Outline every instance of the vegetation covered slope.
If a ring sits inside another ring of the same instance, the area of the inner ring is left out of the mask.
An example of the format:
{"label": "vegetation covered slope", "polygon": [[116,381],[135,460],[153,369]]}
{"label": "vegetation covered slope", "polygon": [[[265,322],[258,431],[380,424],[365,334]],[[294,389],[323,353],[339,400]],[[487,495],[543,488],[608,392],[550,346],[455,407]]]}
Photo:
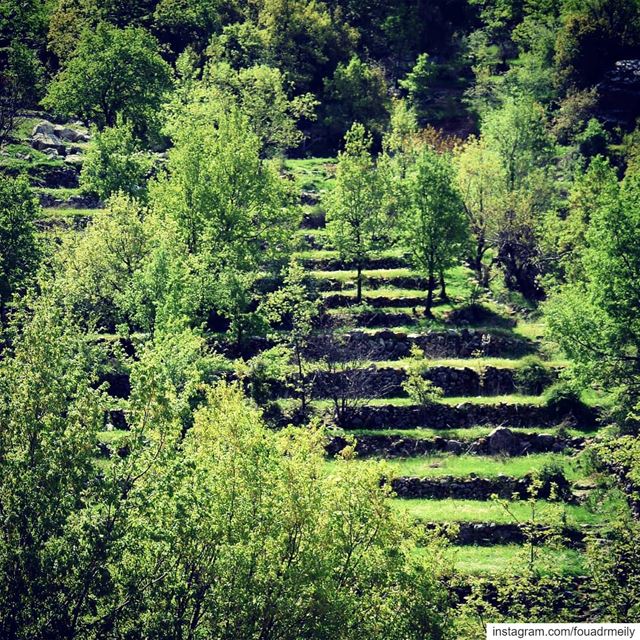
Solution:
{"label": "vegetation covered slope", "polygon": [[638,0],[531,2],[457,0],[437,2],[261,2],[56,0],[48,2],[0,2],[0,171],[0,637],[5,638],[315,638],[482,638],[487,621],[637,621],[640,601],[638,562],[638,249],[640,245],[636,59],[640,38]]}

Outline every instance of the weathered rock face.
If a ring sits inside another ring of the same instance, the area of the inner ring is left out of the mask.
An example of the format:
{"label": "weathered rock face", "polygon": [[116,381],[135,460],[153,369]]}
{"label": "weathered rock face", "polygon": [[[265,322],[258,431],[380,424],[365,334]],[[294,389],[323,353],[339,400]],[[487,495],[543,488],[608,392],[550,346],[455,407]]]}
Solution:
{"label": "weathered rock face", "polygon": [[[530,489],[533,479],[530,475],[517,478],[506,476],[500,476],[493,478],[444,476],[423,478],[413,477],[405,477],[392,479],[391,486],[399,498],[444,499],[461,499],[488,500],[495,495],[502,499],[511,499],[514,495],[522,499],[530,498]],[[548,499],[553,495],[558,499],[569,502],[575,501],[570,485],[563,474],[554,474],[543,479],[537,495],[542,499]]]}
{"label": "weathered rock face", "polygon": [[90,138],[88,133],[63,125],[55,125],[45,119],[36,125],[32,131],[31,139],[35,140],[38,136],[53,137],[57,138],[61,142],[67,142],[71,143],[78,142],[88,142]]}
{"label": "weathered rock face", "polygon": [[611,124],[631,129],[640,115],[640,59],[618,60],[614,66],[597,88],[599,97],[598,116]]}
{"label": "weathered rock face", "polygon": [[[457,455],[468,453],[480,455],[490,455],[489,439],[485,437],[464,442],[440,437],[430,438],[415,438],[392,435],[359,434],[356,438],[356,452],[360,457],[405,458],[437,454],[447,452]],[[517,446],[512,446],[509,453],[503,451],[502,455],[520,456],[535,453],[560,452],[568,449],[577,450],[585,447],[585,439],[577,437],[565,437],[543,433],[535,434],[513,431],[512,435]],[[347,440],[341,436],[334,436],[327,445],[327,454],[333,456],[340,452],[347,444]]]}

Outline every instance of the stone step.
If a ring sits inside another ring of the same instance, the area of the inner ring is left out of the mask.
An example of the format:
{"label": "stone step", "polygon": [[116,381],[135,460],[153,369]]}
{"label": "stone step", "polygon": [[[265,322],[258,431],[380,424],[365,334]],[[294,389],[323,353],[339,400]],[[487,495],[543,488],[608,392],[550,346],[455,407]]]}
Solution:
{"label": "stone step", "polygon": [[[464,546],[468,545],[489,546],[508,544],[522,544],[530,540],[532,535],[537,541],[542,542],[551,535],[559,535],[566,547],[576,549],[584,549],[586,542],[586,538],[594,532],[594,528],[586,524],[579,527],[564,527],[558,531],[548,526],[542,525],[529,526],[525,527],[517,523],[469,522],[458,522],[456,526],[456,531],[448,536],[453,545]],[[442,523],[420,523],[429,531],[442,531]]]}
{"label": "stone step", "polygon": [[[343,260],[337,254],[334,256],[307,257],[302,256],[299,261],[307,270],[318,271],[341,271],[353,269],[353,265]],[[410,263],[408,257],[400,256],[383,256],[370,257],[365,266],[365,270],[387,269],[410,268]]]}
{"label": "stone step", "polygon": [[[365,394],[369,398],[385,398],[404,397],[408,395],[403,388],[403,384],[407,379],[407,372],[401,368],[368,366],[348,368],[346,364],[344,370],[332,372],[321,370],[311,372],[308,377],[311,394],[316,399],[330,398],[348,392]],[[480,370],[469,368],[461,368],[445,366],[436,366],[428,369],[422,376],[442,389],[445,396],[453,397],[466,396],[487,396],[513,394],[516,390],[513,369],[488,366]],[[282,395],[289,395],[283,387]]]}
{"label": "stone step", "polygon": [[[363,285],[364,291],[364,297],[368,299],[367,290],[373,290],[384,287],[391,287],[401,289],[414,289],[423,290],[426,286],[428,280],[418,275],[376,275],[374,271],[369,275],[365,276]],[[353,278],[338,278],[319,276],[312,273],[312,285],[317,291],[326,292],[334,292],[353,291],[355,287],[356,277],[354,271]],[[424,293],[421,304],[424,305]]]}
{"label": "stone step", "polygon": [[426,301],[426,293],[421,292],[410,295],[402,295],[394,296],[386,295],[374,296],[364,293],[362,303],[358,303],[355,295],[351,295],[342,293],[331,293],[322,298],[323,306],[327,309],[333,309],[345,307],[357,306],[361,304],[376,308],[412,308],[416,309],[425,307]]}

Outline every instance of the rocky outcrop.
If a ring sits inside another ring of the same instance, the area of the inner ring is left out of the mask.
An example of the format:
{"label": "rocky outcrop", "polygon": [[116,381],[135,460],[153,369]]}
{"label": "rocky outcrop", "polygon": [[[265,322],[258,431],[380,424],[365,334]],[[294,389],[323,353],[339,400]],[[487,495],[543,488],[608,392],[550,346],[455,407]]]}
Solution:
{"label": "rocky outcrop", "polygon": [[598,117],[613,126],[621,126],[628,129],[635,127],[636,120],[640,115],[640,59],[618,60],[614,66],[606,75],[604,79],[597,87],[599,100],[597,111]]}

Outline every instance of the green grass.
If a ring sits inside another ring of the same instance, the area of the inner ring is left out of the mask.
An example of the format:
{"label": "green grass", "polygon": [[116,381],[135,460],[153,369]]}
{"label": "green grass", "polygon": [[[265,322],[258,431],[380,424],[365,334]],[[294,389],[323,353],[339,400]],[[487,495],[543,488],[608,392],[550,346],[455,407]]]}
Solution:
{"label": "green grass", "polygon": [[69,198],[73,196],[81,195],[81,188],[46,188],[42,187],[37,189],[38,192],[45,193],[64,200]]}
{"label": "green grass", "polygon": [[[515,457],[463,455],[458,456],[444,455],[423,456],[404,459],[397,458],[386,461],[391,473],[396,477],[440,477],[445,476],[466,477],[472,474],[482,477],[492,478],[502,475],[514,477],[522,477],[530,473],[542,470],[550,465],[561,467],[568,480],[575,481],[584,477],[575,459],[563,454],[546,453]],[[358,460],[357,464],[370,464],[373,460]]]}
{"label": "green grass", "polygon": [[41,211],[43,212],[42,219],[60,219],[80,217],[92,217],[101,209],[84,209],[62,208],[45,208]]}
{"label": "green grass", "polygon": [[[438,500],[403,499],[395,498],[393,502],[394,506],[416,521],[427,522],[492,522],[502,524],[517,522],[525,522],[531,518],[531,506],[524,501],[510,502],[508,511],[499,503],[495,501],[461,500],[448,499]],[[620,503],[605,506],[605,512],[592,511],[585,506],[560,503],[552,503],[540,500],[536,502],[536,520],[541,523],[556,522],[560,519],[564,519],[568,525],[595,525],[603,521],[603,518],[609,519],[615,516]]]}
{"label": "green grass", "polygon": [[[60,158],[52,158],[26,144],[7,144],[1,149],[9,155],[0,155],[0,166],[15,170],[25,170],[31,167],[38,166],[61,166],[64,161]],[[18,153],[30,157],[26,159],[17,157]]]}
{"label": "green grass", "polygon": [[[313,260],[340,259],[339,252],[335,250],[319,250],[316,249],[312,250],[307,250],[295,253],[297,257],[302,260]],[[374,258],[403,257],[405,254],[404,250],[399,248],[393,248],[380,251],[373,255]]]}
{"label": "green grass", "polygon": [[[447,549],[445,553],[453,564],[455,572],[470,575],[490,575],[507,574],[511,576],[516,575],[527,568],[528,554],[529,550],[526,546],[517,545],[471,546],[453,546]],[[578,550],[543,547],[537,550],[538,557],[535,566],[541,573],[560,573],[564,575],[580,575],[584,573],[584,557]]]}
{"label": "green grass", "polygon": [[129,432],[124,430],[112,429],[113,430],[102,431],[98,433],[98,441],[104,444],[114,444],[118,442],[124,438]]}
{"label": "green grass", "polygon": [[[386,279],[415,276],[415,272],[408,268],[400,268],[396,269],[364,270],[363,274],[365,278],[365,284],[367,280]],[[355,281],[356,277],[356,270],[337,270],[335,271],[311,271],[307,273],[317,279],[330,279],[345,282]]]}
{"label": "green grass", "polygon": [[[408,297],[415,298],[424,299],[426,296],[425,292],[421,290],[396,288],[391,286],[384,286],[373,290],[363,291],[364,303],[368,299],[375,299],[383,297],[393,299]],[[356,290],[344,290],[339,292],[343,296],[348,297],[355,298],[356,294]],[[323,295],[328,296],[334,295],[338,292],[324,292]]]}
{"label": "green grass", "polygon": [[[360,435],[369,435],[397,437],[419,439],[432,439],[438,437],[463,441],[471,441],[488,435],[496,428],[492,426],[477,426],[461,429],[441,429],[421,428],[399,429],[369,430],[364,429],[345,432],[346,435],[352,435],[356,438]],[[600,430],[596,427],[589,427],[584,429],[576,428],[557,427],[521,428],[514,429],[514,432],[530,434],[556,434],[562,429],[563,433],[571,437],[582,437],[586,434],[593,434]]]}
{"label": "green grass", "polygon": [[302,189],[306,191],[311,191],[319,193],[331,188],[336,158],[308,158],[306,159],[290,159],[285,161],[285,168],[292,172],[297,178]]}

